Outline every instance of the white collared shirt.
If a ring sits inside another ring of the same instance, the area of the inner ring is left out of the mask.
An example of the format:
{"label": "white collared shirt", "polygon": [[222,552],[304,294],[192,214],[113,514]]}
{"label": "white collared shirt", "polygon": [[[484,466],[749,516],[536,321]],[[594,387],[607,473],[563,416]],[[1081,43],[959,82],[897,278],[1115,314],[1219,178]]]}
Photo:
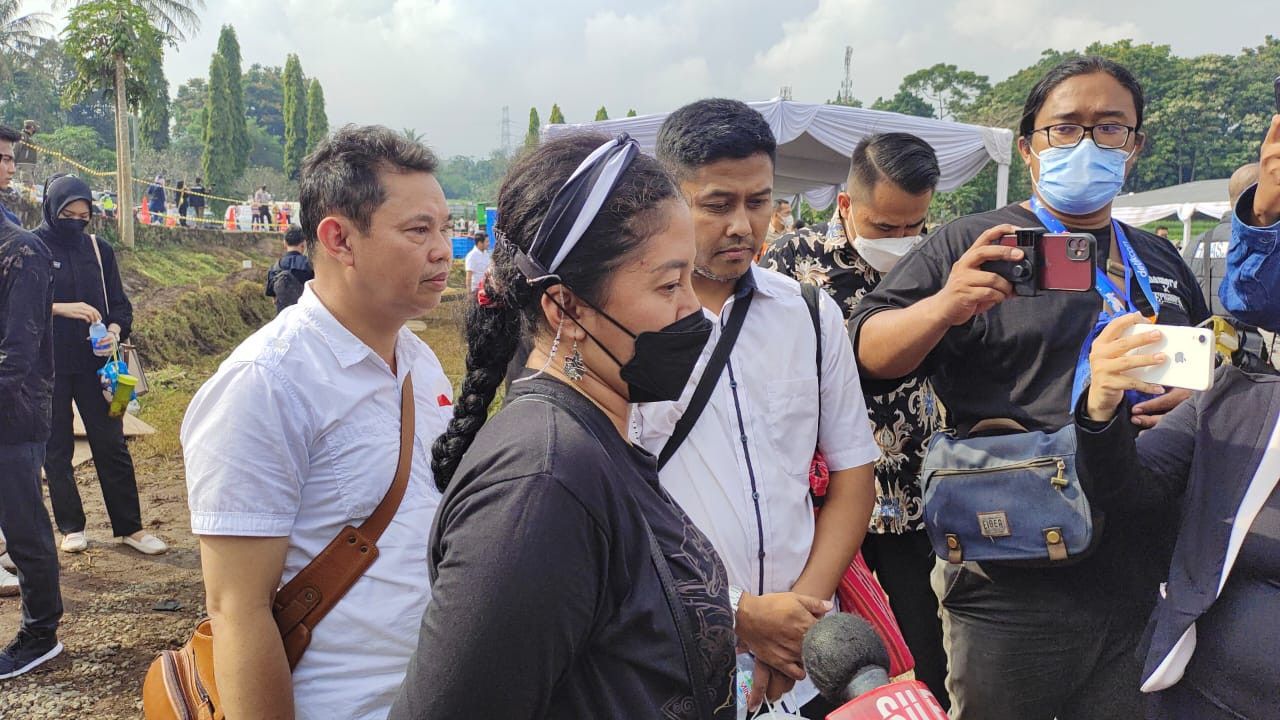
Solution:
{"label": "white collared shirt", "polygon": [[[871,429],[852,348],[839,307],[825,292],[820,294],[823,360],[819,422],[819,390],[813,322],[797,282],[787,276],[752,266],[755,295],[720,381],[690,434],[659,475],[663,486],[711,541],[726,566],[730,583],[755,594],[790,591],[808,562],[816,526],[809,491],[809,468],[816,447],[822,450],[832,473],[876,462],[880,453]],[[739,296],[730,297],[718,317],[704,310],[716,327],[679,401],[636,405],[631,417],[631,438],[657,456],[685,409]],[[807,681],[796,687],[797,702],[805,703],[817,693]]]}
{"label": "white collared shirt", "polygon": [[281,585],[311,561],[347,524],[358,525],[370,515],[389,489],[398,459],[401,382],[412,371],[416,409],[416,437],[409,486],[396,516],[378,542],[379,558],[315,629],[310,645],[292,676],[297,718],[385,719],[416,645],[420,620],[430,598],[427,558],[429,530],[441,497],[431,476],[429,448],[451,417],[451,386],[432,350],[405,328],[396,341],[397,372],[335,319],[308,284],[300,300],[240,345],[193,398],[181,427],[192,528],[197,535],[290,537]]}

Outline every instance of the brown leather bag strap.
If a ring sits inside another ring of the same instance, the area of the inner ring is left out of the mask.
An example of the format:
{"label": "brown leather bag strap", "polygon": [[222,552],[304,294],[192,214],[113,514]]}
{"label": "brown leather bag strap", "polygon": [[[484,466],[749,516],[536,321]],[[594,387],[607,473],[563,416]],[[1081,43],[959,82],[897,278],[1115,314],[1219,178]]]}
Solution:
{"label": "brown leather bag strap", "polygon": [[407,374],[401,390],[401,431],[399,459],[391,487],[369,518],[358,529],[347,525],[315,559],[278,591],[273,604],[273,614],[280,632],[291,668],[296,666],[310,641],[311,631],[363,575],[378,557],[377,541],[393,519],[405,494],[410,476],[415,440],[415,402],[411,375]]}
{"label": "brown leather bag strap", "polygon": [[401,430],[398,462],[393,481],[387,493],[374,511],[360,527],[361,533],[376,543],[396,514],[407,489],[411,468],[415,442],[415,409],[413,385],[411,374],[407,373],[401,391]]}

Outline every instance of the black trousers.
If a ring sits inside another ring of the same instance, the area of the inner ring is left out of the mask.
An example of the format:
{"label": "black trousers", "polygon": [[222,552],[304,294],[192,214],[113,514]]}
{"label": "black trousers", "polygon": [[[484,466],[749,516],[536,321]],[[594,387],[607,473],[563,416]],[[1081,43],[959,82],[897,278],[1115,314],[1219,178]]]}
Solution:
{"label": "black trousers", "polygon": [[109,404],[104,397],[98,377],[94,372],[55,375],[53,399],[52,428],[44,466],[56,525],[63,534],[85,531],[86,520],[72,465],[74,446],[72,404],[74,400],[84,424],[114,537],[132,535],[142,529],[139,499],[133,462],[123,436],[123,418],[111,418],[108,414]]}
{"label": "black trousers", "polygon": [[45,637],[55,634],[63,612],[59,583],[59,565],[51,524],[43,503],[40,469],[45,453],[45,443],[29,442],[15,445],[0,444],[0,528],[5,534],[8,552],[17,570],[21,594],[22,629],[33,635]]}
{"label": "black trousers", "polygon": [[947,660],[943,645],[942,624],[937,597],[933,592],[930,579],[935,563],[935,558],[926,532],[922,530],[903,534],[868,534],[864,540],[862,550],[864,558],[884,589],[905,641],[915,660],[915,677],[925,683],[944,709],[949,709],[950,701],[946,690]]}
{"label": "black trousers", "polygon": [[1131,720],[1144,716],[1140,685],[1141,664],[1135,654],[1147,617],[1099,593],[1090,593],[1039,577],[995,582],[976,564],[951,565],[938,560],[932,580],[943,607],[944,639],[951,662],[947,684],[952,703],[952,720]]}

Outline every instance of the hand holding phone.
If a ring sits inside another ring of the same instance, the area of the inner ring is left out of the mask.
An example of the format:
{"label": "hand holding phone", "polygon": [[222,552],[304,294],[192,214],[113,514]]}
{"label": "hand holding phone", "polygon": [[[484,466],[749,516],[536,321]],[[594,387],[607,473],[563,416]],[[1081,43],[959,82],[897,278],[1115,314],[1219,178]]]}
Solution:
{"label": "hand holding phone", "polygon": [[1035,296],[1046,290],[1086,292],[1094,289],[1096,246],[1096,239],[1089,233],[1053,233],[1041,228],[1018,228],[1015,232],[1004,235],[999,241],[1001,245],[1020,248],[1024,253],[1024,258],[1016,262],[1007,261],[986,263],[982,269],[998,274],[1009,282],[1018,296]]}
{"label": "hand holding phone", "polygon": [[1193,327],[1137,324],[1126,329],[1121,337],[1134,338],[1150,332],[1158,332],[1161,337],[1158,341],[1130,351],[1128,355],[1160,355],[1165,359],[1159,364],[1134,368],[1126,371],[1130,376],[1143,382],[1164,386],[1200,391],[1207,390],[1213,386],[1216,354],[1214,335],[1211,330]]}

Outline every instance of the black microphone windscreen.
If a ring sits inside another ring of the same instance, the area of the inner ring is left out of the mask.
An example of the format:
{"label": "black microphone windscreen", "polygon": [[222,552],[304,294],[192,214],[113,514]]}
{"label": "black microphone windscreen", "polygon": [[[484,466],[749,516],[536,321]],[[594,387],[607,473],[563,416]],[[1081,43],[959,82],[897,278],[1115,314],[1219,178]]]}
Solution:
{"label": "black microphone windscreen", "polygon": [[869,666],[875,666],[887,669],[890,665],[888,653],[879,637],[869,623],[859,616],[848,613],[833,613],[821,619],[810,628],[803,638],[802,655],[806,673],[823,696],[834,701],[839,701],[849,683],[859,671]]}

